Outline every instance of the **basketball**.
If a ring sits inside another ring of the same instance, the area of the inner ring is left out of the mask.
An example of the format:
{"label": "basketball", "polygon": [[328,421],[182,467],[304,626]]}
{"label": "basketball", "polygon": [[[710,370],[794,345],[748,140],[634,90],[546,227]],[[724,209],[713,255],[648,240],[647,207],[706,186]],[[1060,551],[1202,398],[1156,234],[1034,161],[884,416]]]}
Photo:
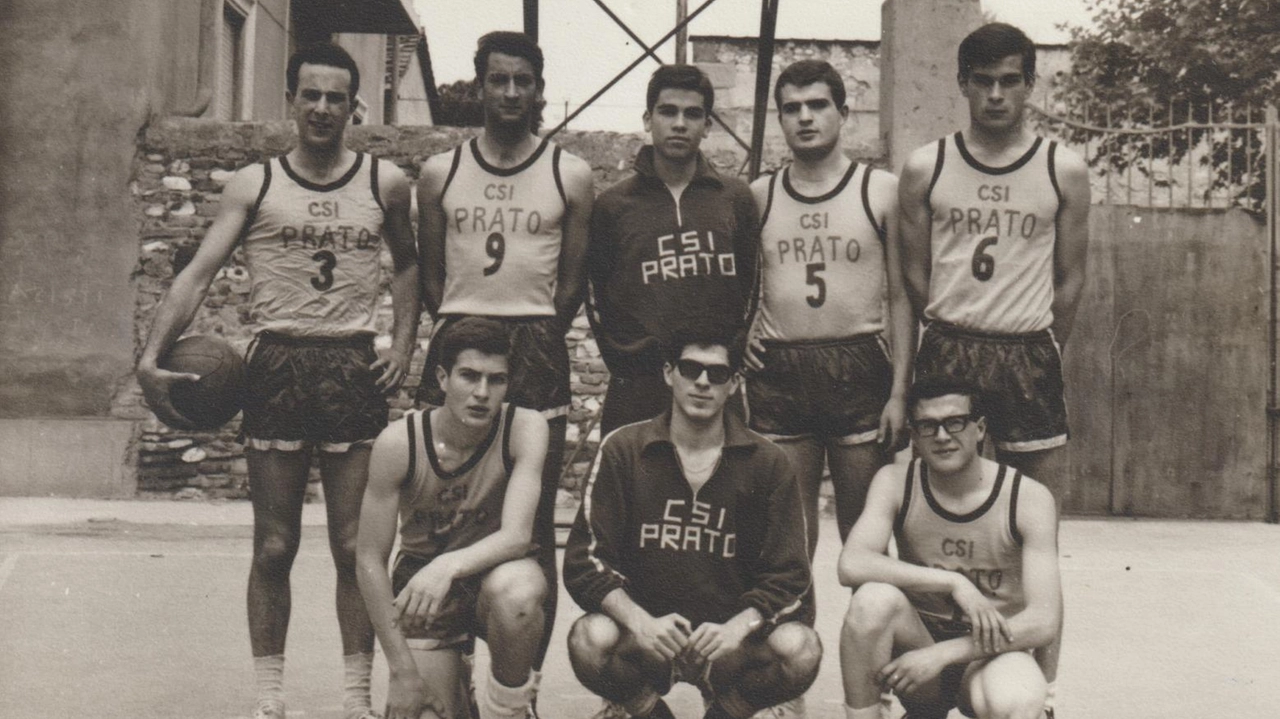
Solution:
{"label": "basketball", "polygon": [[200,429],[215,429],[226,423],[241,410],[245,385],[242,359],[236,349],[224,340],[212,336],[196,335],[181,338],[158,365],[168,371],[198,374],[201,379],[193,382],[177,382],[171,388],[170,399],[174,408]]}

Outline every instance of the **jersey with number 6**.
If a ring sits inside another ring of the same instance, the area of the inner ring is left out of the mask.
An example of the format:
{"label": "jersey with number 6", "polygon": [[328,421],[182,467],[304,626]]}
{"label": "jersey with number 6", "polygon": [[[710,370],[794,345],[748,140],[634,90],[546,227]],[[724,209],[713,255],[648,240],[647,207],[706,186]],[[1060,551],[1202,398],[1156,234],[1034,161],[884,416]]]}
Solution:
{"label": "jersey with number 6", "polygon": [[299,177],[284,155],[263,163],[264,181],[243,235],[245,262],[251,277],[250,320],[256,329],[296,336],[347,336],[375,332],[376,307],[380,291],[382,235],[384,212],[377,186],[378,159],[360,152],[349,170],[335,182],[321,185]]}
{"label": "jersey with number 6", "polygon": [[789,341],[842,338],[860,334],[881,332],[884,326],[885,274],[884,232],[871,205],[869,191],[873,169],[854,162],[840,181],[831,191],[817,197],[804,196],[791,185],[789,166],[769,179],[768,197],[762,220],[761,239],[762,282],[756,334],[763,339]]}
{"label": "jersey with number 6", "polygon": [[476,138],[455,149],[452,164],[440,197],[446,224],[445,264],[446,277],[440,313],[510,316],[546,316],[555,314],[554,298],[562,241],[561,227],[567,204],[559,167],[561,148],[545,139],[523,163],[511,168],[494,167],[483,158]]}
{"label": "jersey with number 6", "polygon": [[932,262],[926,318],[946,322],[963,328],[994,333],[1026,333],[1044,330],[1052,325],[1053,282],[1057,216],[1062,200],[1054,166],[1057,144],[1038,137],[1021,158],[1004,167],[990,167],[979,162],[969,153],[959,132],[938,141],[937,163],[926,199],[932,215]]}

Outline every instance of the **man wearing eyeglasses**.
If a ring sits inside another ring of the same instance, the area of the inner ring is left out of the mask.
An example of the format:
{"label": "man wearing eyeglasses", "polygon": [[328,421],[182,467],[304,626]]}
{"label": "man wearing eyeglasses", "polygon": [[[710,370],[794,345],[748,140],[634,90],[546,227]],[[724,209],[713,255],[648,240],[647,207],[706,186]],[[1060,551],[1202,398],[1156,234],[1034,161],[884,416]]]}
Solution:
{"label": "man wearing eyeglasses", "polygon": [[586,613],[569,631],[569,653],[577,678],[590,690],[625,709],[628,716],[670,719],[672,713],[661,698],[677,680],[697,684],[709,701],[706,717],[744,719],[760,709],[798,698],[816,678],[822,647],[812,628],[795,619],[811,580],[806,545],[805,518],[794,473],[784,453],[723,408],[739,384],[740,346],[723,335],[687,335],[671,343],[662,374],[673,395],[668,411],[655,418],[627,425],[604,437],[565,554],[565,587]]}
{"label": "man wearing eyeglasses", "polygon": [[[1057,512],[1048,488],[1009,466],[981,458],[979,448],[987,433],[987,422],[977,386],[942,374],[919,379],[908,393],[909,425],[918,460],[883,467],[873,480],[864,511],[851,532],[837,566],[840,582],[855,589],[840,639],[847,719],[880,719],[889,715],[881,705],[881,691],[894,691],[914,719],[940,719],[957,705],[967,717],[1033,719],[1045,716],[1046,679],[1030,650],[1050,644],[1056,635],[1062,605],[1057,555]],[[887,556],[889,537],[895,537],[899,558]]]}

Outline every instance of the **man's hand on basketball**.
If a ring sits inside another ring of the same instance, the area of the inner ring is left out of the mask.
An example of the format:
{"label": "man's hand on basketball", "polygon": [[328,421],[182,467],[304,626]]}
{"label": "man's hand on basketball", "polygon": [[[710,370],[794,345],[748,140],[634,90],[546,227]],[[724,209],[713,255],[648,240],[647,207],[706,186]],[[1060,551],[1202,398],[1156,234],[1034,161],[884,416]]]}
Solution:
{"label": "man's hand on basketball", "polygon": [[938,649],[938,644],[906,652],[885,665],[878,674],[879,683],[884,689],[893,691],[900,696],[908,694],[937,677],[948,664],[946,656]]}
{"label": "man's hand on basketball", "polygon": [[672,613],[661,617],[643,616],[630,628],[639,647],[650,654],[655,654],[669,661],[673,660],[688,646],[691,623],[679,614]]}
{"label": "man's hand on basketball", "polygon": [[424,710],[432,709],[440,716],[444,716],[444,704],[431,698],[428,693],[428,688],[415,667],[410,667],[405,671],[391,670],[389,680],[385,719],[419,719]]}
{"label": "man's hand on basketball", "polygon": [[438,558],[419,570],[409,581],[394,600],[394,605],[398,612],[398,625],[403,629],[421,629],[430,624],[440,610],[454,580],[454,571]]}
{"label": "man's hand on basketball", "polygon": [[376,361],[370,365],[370,370],[375,371],[381,369],[382,373],[376,382],[379,389],[385,393],[391,393],[397,391],[407,376],[410,362],[408,355],[393,348],[388,350]]}
{"label": "man's hand on basketball", "polygon": [[688,651],[695,653],[702,662],[713,662],[726,655],[739,649],[750,631],[749,625],[740,622],[730,621],[724,624],[705,622],[696,629],[689,638]]}
{"label": "man's hand on basketball", "polygon": [[881,414],[878,440],[885,451],[896,452],[906,447],[907,437],[905,430],[906,421],[905,398],[898,396],[891,396]]}
{"label": "man's hand on basketball", "polygon": [[140,365],[136,374],[147,405],[160,420],[170,427],[186,430],[194,429],[194,424],[178,412],[172,405],[170,391],[173,385],[183,382],[192,382],[200,380],[200,375],[192,373],[178,373],[162,369],[154,365]]}
{"label": "man's hand on basketball", "polygon": [[957,574],[957,579],[951,595],[971,625],[973,640],[984,654],[995,654],[1001,651],[1001,646],[1004,641],[1013,642],[1013,635],[1005,619],[988,597],[984,596],[965,576]]}

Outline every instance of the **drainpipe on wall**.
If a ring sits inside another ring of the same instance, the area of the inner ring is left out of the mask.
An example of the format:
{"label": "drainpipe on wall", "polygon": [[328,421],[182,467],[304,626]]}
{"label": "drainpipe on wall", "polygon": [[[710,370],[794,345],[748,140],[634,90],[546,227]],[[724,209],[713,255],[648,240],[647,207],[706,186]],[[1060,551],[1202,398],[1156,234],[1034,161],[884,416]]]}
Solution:
{"label": "drainpipe on wall", "polygon": [[175,116],[200,117],[208,110],[213,98],[217,64],[216,49],[219,18],[223,0],[203,0],[201,4],[197,75],[196,99],[192,104],[184,108],[179,108],[174,111]]}

